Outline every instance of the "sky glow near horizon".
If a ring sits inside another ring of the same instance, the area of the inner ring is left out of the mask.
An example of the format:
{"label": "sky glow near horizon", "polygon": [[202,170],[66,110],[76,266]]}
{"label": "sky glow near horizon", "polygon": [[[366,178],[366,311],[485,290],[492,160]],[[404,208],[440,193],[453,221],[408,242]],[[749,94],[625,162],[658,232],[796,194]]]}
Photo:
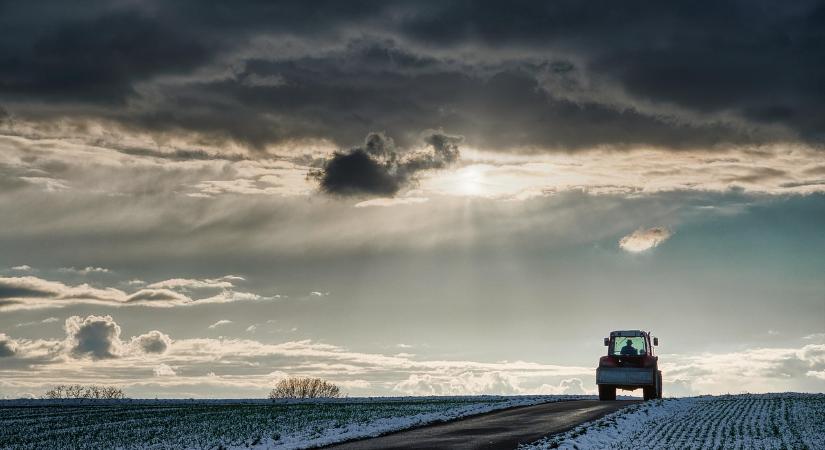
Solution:
{"label": "sky glow near horizon", "polygon": [[[225,11],[202,5],[193,14],[182,4],[89,1],[85,8],[66,8],[61,2],[6,6],[0,27],[15,37],[0,44],[0,280],[0,398],[38,395],[53,383],[119,384],[133,397],[261,397],[284,375],[321,376],[337,383],[350,395],[593,393],[602,337],[614,329],[650,329],[659,339],[666,395],[783,391],[825,392],[825,144],[821,89],[822,6],[804,2],[795,8],[725,2],[671,9],[652,3],[631,12],[604,2],[585,12],[578,3],[497,5],[442,2],[320,5],[286,2],[268,5],[234,4],[230,22]],[[623,26],[603,22],[609,8]]]}

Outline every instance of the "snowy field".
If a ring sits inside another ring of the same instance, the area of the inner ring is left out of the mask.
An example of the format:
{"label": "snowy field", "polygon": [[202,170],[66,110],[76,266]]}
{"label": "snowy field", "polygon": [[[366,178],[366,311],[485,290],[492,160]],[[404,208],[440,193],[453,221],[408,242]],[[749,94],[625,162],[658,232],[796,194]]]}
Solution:
{"label": "snowy field", "polygon": [[0,401],[0,449],[96,449],[107,448],[130,449],[169,449],[194,448],[227,449],[308,448],[362,437],[375,436],[393,431],[514,406],[590,397],[572,396],[471,396],[467,397],[411,397],[362,399],[356,398],[319,401],[290,401],[275,403],[268,401],[219,401],[152,400],[99,401],[95,402],[30,400]]}
{"label": "snowy field", "polygon": [[742,395],[659,400],[632,405],[596,421],[586,423],[564,434],[546,439],[520,448],[525,449],[675,449],[825,449],[825,395],[789,394]]}

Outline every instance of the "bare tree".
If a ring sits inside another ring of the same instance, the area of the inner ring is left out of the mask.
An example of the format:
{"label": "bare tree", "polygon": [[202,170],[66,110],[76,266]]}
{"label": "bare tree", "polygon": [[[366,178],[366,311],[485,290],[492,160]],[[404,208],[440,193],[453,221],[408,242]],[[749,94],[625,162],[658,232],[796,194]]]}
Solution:
{"label": "bare tree", "polygon": [[65,394],[65,398],[84,398],[84,389],[82,385],[77,384],[73,385],[67,385],[64,390]]}
{"label": "bare tree", "polygon": [[103,386],[101,394],[102,398],[109,399],[121,399],[126,398],[122,390],[113,386]]}
{"label": "bare tree", "polygon": [[86,386],[78,384],[71,384],[69,385],[57,385],[45,392],[42,398],[51,399],[123,399],[125,396],[122,390],[113,386],[106,386],[90,385]]}
{"label": "bare tree", "polygon": [[296,398],[338,398],[341,394],[340,388],[332,383],[319,378],[301,377],[290,377],[280,380],[269,394],[269,398],[273,400],[277,399]]}
{"label": "bare tree", "polygon": [[65,385],[58,385],[53,388],[45,392],[44,398],[49,398],[53,399],[58,398],[64,398],[65,392]]}

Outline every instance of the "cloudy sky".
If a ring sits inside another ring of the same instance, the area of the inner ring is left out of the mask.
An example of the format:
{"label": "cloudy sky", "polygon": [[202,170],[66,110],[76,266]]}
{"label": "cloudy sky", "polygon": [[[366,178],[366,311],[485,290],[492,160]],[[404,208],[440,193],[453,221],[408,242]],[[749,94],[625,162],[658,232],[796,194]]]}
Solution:
{"label": "cloudy sky", "polygon": [[46,386],[66,382],[117,384],[133,397],[261,397],[283,375],[317,375],[339,383],[349,395],[576,393],[595,391],[594,369],[610,329],[649,329],[659,336],[666,395],[779,391],[825,391],[825,6],[816,2],[506,2],[175,2],[127,1],[0,2],[0,398],[40,394]]}

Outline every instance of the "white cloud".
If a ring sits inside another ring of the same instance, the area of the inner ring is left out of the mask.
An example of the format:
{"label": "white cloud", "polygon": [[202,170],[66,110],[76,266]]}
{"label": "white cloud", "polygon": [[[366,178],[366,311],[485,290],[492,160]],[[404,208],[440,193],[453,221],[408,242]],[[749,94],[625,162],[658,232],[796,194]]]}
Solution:
{"label": "white cloud", "polygon": [[98,289],[84,283],[76,286],[68,286],[62,283],[50,281],[31,276],[24,276],[22,277],[0,277],[0,287],[5,288],[4,298],[34,298],[42,296],[47,296],[68,299],[85,297],[90,299],[105,300],[115,299],[124,293],[116,289]]}
{"label": "white cloud", "polygon": [[509,373],[499,371],[479,372],[466,371],[458,374],[412,374],[405,380],[398,383],[394,386],[395,390],[408,395],[471,395],[494,394],[512,395],[520,393],[519,378]]}
{"label": "white cloud", "polygon": [[825,380],[825,370],[822,370],[818,371],[808,371],[806,374],[807,376],[817,378],[823,380]]}
{"label": "white cloud", "polygon": [[428,198],[420,197],[399,197],[397,198],[379,198],[362,201],[353,205],[358,208],[367,207],[387,207],[401,205],[406,205],[424,203],[428,201]]}
{"label": "white cloud", "polygon": [[70,316],[65,323],[65,330],[67,334],[67,345],[71,354],[77,357],[89,356],[95,359],[117,358],[121,355],[123,343],[120,338],[121,329],[111,316],[97,316],[91,315],[84,318],[77,316]]}
{"label": "white cloud", "polygon": [[[562,152],[541,154],[531,151],[508,153],[475,150],[471,148],[462,149],[462,165],[454,170],[433,173],[422,176],[417,191],[422,195],[470,196],[506,200],[521,200],[569,191],[582,191],[593,195],[612,194],[647,194],[678,191],[727,192],[734,188],[751,193],[776,194],[808,194],[825,190],[825,184],[813,174],[821,163],[818,151],[809,147],[783,145],[754,152],[746,147],[730,148],[726,151],[695,151],[675,152],[657,149],[643,149],[618,152],[608,148],[571,153]],[[766,171],[765,166],[775,170]]]}
{"label": "white cloud", "polygon": [[176,371],[170,366],[163,363],[156,366],[153,370],[155,377],[169,377],[177,375]]}
{"label": "white cloud", "polygon": [[115,359],[129,356],[152,355],[161,355],[168,352],[173,342],[169,336],[161,331],[155,330],[131,338],[127,345],[121,338],[121,328],[110,315],[102,316],[90,315],[85,317],[73,316],[67,318],[64,327],[66,338],[62,346],[70,356],[77,358],[89,357],[95,360]]}
{"label": "white cloud", "polygon": [[335,384],[347,390],[351,390],[356,389],[361,390],[365,390],[369,389],[372,385],[369,381],[360,379],[353,380],[349,380],[339,381]]}
{"label": "white cloud", "polygon": [[[40,339],[34,340],[18,338],[14,340],[6,335],[6,339],[14,342],[16,352],[12,355],[20,359],[27,364],[32,361],[45,363],[54,362],[57,357],[57,361],[65,361],[64,357],[67,351],[66,340],[48,340]],[[4,365],[0,364],[0,374]]]}
{"label": "white cloud", "polygon": [[[175,278],[153,283],[146,287],[153,288],[180,289],[204,289],[213,288],[226,289],[235,287],[229,279],[225,277],[220,279],[191,279]],[[237,277],[234,277],[230,279],[237,279]]]}
{"label": "white cloud", "polygon": [[60,321],[57,317],[49,317],[38,321],[33,321],[20,323],[16,324],[16,327],[23,327],[41,324],[55,323]]}
{"label": "white cloud", "polygon": [[589,394],[595,391],[592,389],[585,389],[583,381],[579,378],[569,378],[561,381],[559,386],[561,389],[561,394],[567,394],[571,395],[582,394]]}
{"label": "white cloud", "polygon": [[255,332],[257,328],[257,325],[255,324],[249,325],[246,329],[247,332]]}
{"label": "white cloud", "polygon": [[[67,322],[67,339],[62,341],[15,339],[0,335],[0,342],[14,341],[15,353],[9,364],[0,364],[0,378],[13,392],[30,392],[58,382],[85,382],[118,383],[133,392],[186,394],[202,387],[206,396],[218,389],[244,396],[264,396],[267,388],[279,377],[290,375],[323,377],[366,395],[412,394],[417,395],[484,394],[591,394],[595,389],[593,367],[564,366],[521,361],[483,362],[479,361],[428,359],[405,353],[390,355],[354,351],[335,345],[307,340],[267,343],[249,339],[199,338],[173,340],[162,331],[154,330],[128,339],[122,338],[120,328],[110,316],[72,317]],[[660,366],[664,374],[666,395],[737,392],[761,392],[783,390],[821,391],[825,386],[825,344],[809,344],[795,348],[758,348],[729,353],[660,354]],[[164,369],[158,369],[161,374],[148,381],[145,377],[164,364],[177,374],[173,377]],[[38,362],[24,373],[14,368],[34,361]],[[273,376],[272,367],[279,368]],[[209,371],[219,375],[206,376]]]}
{"label": "white cloud", "polygon": [[41,176],[34,177],[26,176],[20,176],[19,179],[40,187],[44,192],[56,192],[68,190],[71,186],[64,181],[56,178]]}
{"label": "white cloud", "polygon": [[145,305],[165,307],[185,304],[194,301],[185,295],[168,289],[141,289],[130,295],[124,298],[124,303],[141,304]]}
{"label": "white cloud", "polygon": [[[467,148],[462,150],[462,164],[455,169],[423,175],[413,197],[411,191],[398,198],[369,200],[356,206],[386,206],[419,203],[431,196],[475,196],[511,200],[517,200],[569,191],[582,191],[597,195],[607,193],[652,193],[682,191],[727,192],[734,188],[754,193],[781,194],[807,194],[825,191],[825,187],[814,171],[821,163],[821,152],[806,145],[783,145],[763,146],[756,151],[749,146],[731,146],[727,150],[683,151],[650,148],[627,151],[604,148],[569,153],[511,149],[495,152]],[[173,154],[176,150],[189,148],[177,139],[167,135],[162,144],[147,136],[121,135],[116,146],[87,145],[67,140],[34,139],[18,136],[0,136],[0,147],[5,160],[20,166],[20,173],[42,170],[38,165],[42,160],[57,161],[71,168],[64,173],[71,179],[63,180],[47,177],[18,177],[45,190],[73,189],[78,192],[107,192],[126,195],[146,191],[148,186],[164,186],[164,191],[194,198],[212,199],[223,194],[282,196],[307,196],[318,190],[306,176],[307,167],[277,155],[312,154],[317,157],[329,154],[336,149],[333,143],[293,142],[270,146],[270,159],[261,158],[236,160],[212,159],[176,161],[149,155],[127,154],[117,148],[158,148],[158,154]],[[113,134],[111,126],[84,128],[84,136],[98,142],[108,141]],[[209,154],[243,154],[246,150],[223,141],[220,146],[205,150]],[[26,154],[43,155],[37,161],[27,162]],[[202,140],[197,140],[197,148],[209,145]],[[133,176],[152,172],[154,176]]]}
{"label": "white cloud", "polygon": [[175,341],[171,356],[192,362],[239,361],[247,361],[268,360],[272,358],[292,358],[302,361],[327,364],[344,364],[370,371],[411,371],[427,373],[446,372],[453,374],[487,372],[516,372],[526,376],[578,376],[592,373],[592,368],[586,368],[540,364],[520,361],[484,363],[469,361],[416,360],[408,356],[394,356],[372,353],[353,352],[341,347],[307,340],[286,342],[278,344],[269,344],[247,339],[201,339],[182,339]]}
{"label": "white cloud", "polygon": [[170,307],[209,303],[223,303],[271,299],[276,297],[265,297],[252,293],[225,290],[211,297],[194,299],[183,293],[164,288],[148,288],[140,289],[130,294],[113,287],[98,288],[85,283],[74,286],[30,276],[21,277],[0,277],[0,311],[5,311],[63,307],[75,304],[93,304],[109,306],[125,306],[140,305],[150,307]]}
{"label": "white cloud", "polygon": [[825,344],[811,344],[803,347],[797,354],[797,356],[800,360],[808,362],[813,366],[825,366]]}
{"label": "white cloud", "polygon": [[595,389],[586,389],[582,378],[576,377],[562,379],[556,384],[541,384],[537,386],[531,382],[531,377],[518,372],[494,370],[492,371],[467,371],[456,373],[435,371],[431,373],[413,374],[393,386],[394,390],[407,395],[539,395],[585,395],[595,393]]}
{"label": "white cloud", "polygon": [[161,354],[166,353],[172,344],[171,338],[166,334],[157,330],[153,330],[149,332],[132,338],[130,344],[131,347],[136,350],[144,353]]}
{"label": "white cloud", "polygon": [[591,386],[589,389],[585,387],[585,384],[581,378],[568,378],[560,381],[558,385],[543,384],[532,393],[536,394],[557,395],[590,395],[596,393],[596,389]]}
{"label": "white cloud", "polygon": [[222,319],[208,326],[209,329],[214,329],[221,326],[227,325],[233,323],[233,321],[224,319]]}
{"label": "white cloud", "polygon": [[84,268],[78,269],[74,267],[66,267],[58,269],[59,272],[76,274],[79,275],[83,275],[83,276],[95,273],[108,273],[111,271],[107,268],[99,267],[88,266]]}
{"label": "white cloud", "polygon": [[[247,367],[252,371],[256,368],[276,365],[293,374],[328,377],[337,381],[354,379],[387,380],[382,383],[371,382],[374,389],[387,384],[391,391],[414,395],[488,394],[592,394],[595,390],[592,367],[559,366],[519,361],[511,362],[490,362],[416,359],[414,355],[388,355],[354,352],[337,346],[305,340],[271,344],[250,340],[226,339],[188,339],[175,342],[174,351],[166,356],[179,363]],[[807,380],[819,380],[819,372],[825,370],[825,346],[810,345],[797,349],[756,349],[734,354],[665,355],[661,357],[668,392],[672,395],[683,393],[717,393],[732,392],[737,389],[760,392],[790,389],[788,382],[803,383]]]}
{"label": "white cloud", "polygon": [[277,296],[269,297],[262,296],[254,293],[231,291],[224,291],[211,297],[204,298],[197,300],[197,303],[203,304],[210,303],[227,303],[241,301],[271,300],[278,297]]}
{"label": "white cloud", "polygon": [[245,281],[246,279],[245,277],[238,275],[232,275],[232,274],[221,277],[221,279],[225,280],[234,281]]}
{"label": "white cloud", "polygon": [[27,265],[23,264],[25,265],[20,265],[11,267],[11,270],[24,272],[28,272],[33,270],[32,266]]}
{"label": "white cloud", "polygon": [[771,392],[792,390],[790,382],[804,384],[807,377],[818,378],[817,372],[825,370],[825,344],[809,344],[799,348],[756,348],[730,353],[708,353],[685,355],[666,355],[660,356],[661,365],[666,384],[678,380],[693,393],[717,394],[729,392]]}
{"label": "white cloud", "polygon": [[653,227],[648,229],[640,228],[632,233],[620,239],[619,245],[623,250],[634,253],[641,252],[657,246],[672,236],[672,232],[666,228],[662,227]]}

